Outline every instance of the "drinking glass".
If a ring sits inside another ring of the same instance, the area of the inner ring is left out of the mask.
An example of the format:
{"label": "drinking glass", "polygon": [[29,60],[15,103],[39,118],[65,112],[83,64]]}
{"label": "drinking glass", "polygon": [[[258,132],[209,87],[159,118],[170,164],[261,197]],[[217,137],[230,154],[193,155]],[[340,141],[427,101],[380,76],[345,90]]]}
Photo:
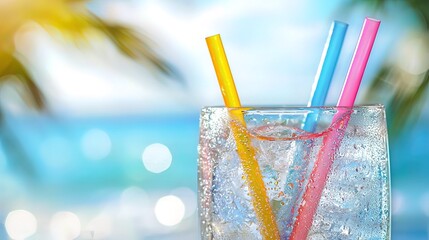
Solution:
{"label": "drinking glass", "polygon": [[[385,110],[382,104],[349,108],[333,107],[244,107],[240,108],[206,107],[202,109],[200,117],[200,129],[198,169],[198,183],[200,231],[202,239],[262,239],[260,224],[252,200],[251,190],[237,150],[237,141],[241,140],[235,136],[233,125],[244,136],[250,139],[251,146],[256,152],[256,157],[269,201],[281,239],[288,239],[291,233],[299,213],[298,209],[309,201],[317,201],[317,207],[307,239],[390,239],[390,181],[388,143]],[[321,151],[325,151],[326,138],[333,132],[340,132],[336,149],[331,149],[332,157],[328,175],[319,201],[303,198],[306,188],[311,186],[311,175]],[[237,116],[244,116],[244,121],[240,120]]]}

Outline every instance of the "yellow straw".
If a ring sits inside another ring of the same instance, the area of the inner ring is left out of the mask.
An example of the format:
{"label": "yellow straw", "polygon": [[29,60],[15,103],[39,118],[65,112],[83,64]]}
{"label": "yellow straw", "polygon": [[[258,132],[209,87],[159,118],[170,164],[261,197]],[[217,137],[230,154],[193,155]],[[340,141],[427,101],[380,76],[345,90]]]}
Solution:
{"label": "yellow straw", "polygon": [[[250,137],[247,132],[240,131],[240,126],[237,124],[231,124],[231,128],[237,145],[237,151],[240,158],[243,169],[248,185],[252,201],[256,216],[260,223],[260,231],[263,239],[271,239],[279,240],[280,237],[275,218],[269,202],[263,179],[256,157],[256,152],[251,143]],[[226,56],[221,39],[219,34],[206,38],[207,43],[214,66],[223,97],[226,107],[234,108],[235,107],[241,107],[240,101],[236,89]],[[245,121],[241,111],[230,111],[231,114],[245,127]]]}

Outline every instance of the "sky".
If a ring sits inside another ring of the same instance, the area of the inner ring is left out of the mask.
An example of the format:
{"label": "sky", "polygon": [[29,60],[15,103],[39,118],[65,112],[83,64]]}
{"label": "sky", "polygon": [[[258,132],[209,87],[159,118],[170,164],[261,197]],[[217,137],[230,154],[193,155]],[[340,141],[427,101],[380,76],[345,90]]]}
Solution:
{"label": "sky", "polygon": [[[171,79],[160,80],[144,67],[120,55],[117,49],[106,39],[95,39],[89,46],[77,47],[65,42],[33,23],[28,24],[16,37],[17,50],[27,58],[35,76],[47,94],[50,106],[56,113],[68,115],[96,115],[134,113],[196,113],[202,106],[223,105],[220,92],[205,41],[205,37],[220,33],[243,105],[306,105],[332,20],[340,20],[350,24],[326,105],[334,105],[340,93],[364,18],[369,16],[381,19],[382,23],[357,100],[357,104],[366,104],[361,99],[372,77],[385,58],[395,53],[389,52],[404,33],[410,30],[414,20],[406,9],[392,8],[390,14],[373,12],[359,6],[347,13],[342,7],[342,1],[317,2],[313,1],[273,1],[269,4],[263,1],[194,1],[190,0],[176,1],[110,1],[91,1],[89,7],[94,13],[110,22],[130,25],[150,38],[156,51],[178,69],[184,78],[185,85]],[[399,12],[406,17],[397,18],[393,13]]]}

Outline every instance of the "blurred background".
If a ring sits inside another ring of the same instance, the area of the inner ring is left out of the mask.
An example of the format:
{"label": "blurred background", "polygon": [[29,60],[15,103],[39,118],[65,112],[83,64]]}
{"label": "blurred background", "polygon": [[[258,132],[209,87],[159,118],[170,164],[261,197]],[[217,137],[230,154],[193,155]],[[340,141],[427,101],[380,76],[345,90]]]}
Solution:
{"label": "blurred background", "polygon": [[385,0],[279,1],[238,0],[234,1],[149,0],[0,0],[0,163],[0,239],[199,239],[197,213],[197,155],[199,112],[202,106],[223,104],[204,38],[220,32],[243,105],[306,105],[331,22],[338,19],[350,25],[328,99],[328,105],[335,105],[365,16],[381,19],[382,23],[358,96],[358,104],[382,103],[386,105],[389,129],[392,185],[392,239],[429,239],[429,102],[428,95],[429,73],[429,6],[426,0]]}

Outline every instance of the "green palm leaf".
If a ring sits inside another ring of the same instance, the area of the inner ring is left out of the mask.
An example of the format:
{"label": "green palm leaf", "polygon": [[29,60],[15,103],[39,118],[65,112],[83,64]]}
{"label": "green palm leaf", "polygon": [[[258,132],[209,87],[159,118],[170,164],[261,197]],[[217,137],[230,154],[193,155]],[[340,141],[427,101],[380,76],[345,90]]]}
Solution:
{"label": "green palm leaf", "polygon": [[98,20],[98,27],[118,48],[123,54],[137,61],[147,61],[155,69],[165,75],[173,78],[180,81],[183,81],[183,79],[176,69],[169,63],[163,59],[158,56],[153,49],[149,44],[150,40],[146,37],[138,33],[131,28],[115,24],[108,24],[97,18]]}
{"label": "green palm leaf", "polygon": [[[378,72],[372,82],[366,95],[366,101],[372,101],[385,102],[390,132],[394,139],[398,136],[405,130],[416,122],[421,112],[424,102],[427,97],[426,92],[429,86],[429,69],[419,76],[411,75],[398,68],[392,61],[387,61]],[[375,10],[388,11],[388,4],[400,4],[404,7],[408,7],[413,11],[420,23],[420,31],[429,35],[429,6],[427,0],[374,0],[352,0],[347,2],[346,8],[350,10],[350,7],[358,4],[365,5],[371,9]],[[403,81],[411,81],[412,78],[418,84],[411,91],[403,86]],[[420,59],[409,59],[409,61],[420,61]],[[410,79],[405,79],[404,75],[409,77]],[[420,51],[427,51],[427,49],[423,49]],[[394,52],[395,48],[390,51]]]}
{"label": "green palm leaf", "polygon": [[0,78],[4,80],[9,78],[7,76],[14,76],[15,78],[23,88],[18,92],[23,100],[30,106],[36,109],[41,110],[45,108],[45,98],[41,90],[27,71],[27,70],[16,57],[11,57],[9,64],[4,68],[2,72],[3,78]]}
{"label": "green palm leaf", "polygon": [[411,125],[416,122],[421,112],[424,102],[426,96],[425,94],[428,88],[429,84],[429,71],[427,71],[422,75],[423,79],[415,91],[411,94],[402,94],[398,91],[391,100],[388,106],[389,106],[387,114],[393,120],[391,124],[392,125],[393,135],[396,136],[400,134],[402,130],[408,126],[406,125]]}
{"label": "green palm leaf", "polygon": [[0,47],[0,83],[5,76],[15,75],[24,88],[28,90],[22,93],[23,98],[29,105],[34,107],[39,110],[45,108],[43,93],[31,75],[27,71],[25,63],[14,57],[15,53],[15,48],[13,44],[14,33],[24,24],[29,21],[35,21],[49,31],[53,29],[60,32],[64,38],[70,40],[78,45],[86,41],[91,41],[85,33],[89,30],[96,30],[112,41],[115,46],[126,56],[140,63],[153,72],[156,77],[158,73],[183,83],[183,79],[177,70],[167,61],[157,54],[150,42],[148,37],[138,33],[130,27],[108,23],[99,18],[87,10],[85,4],[89,0],[57,0],[52,2],[44,0],[20,0],[13,4],[9,4],[7,9],[0,9],[0,14],[6,17],[0,23],[0,36],[3,41]]}
{"label": "green palm leaf", "polygon": [[[55,29],[53,36],[60,32],[62,38],[74,43],[78,46],[83,42],[89,42],[87,31],[96,30],[112,41],[115,46],[126,56],[140,63],[153,72],[155,76],[160,73],[172,79],[176,79],[183,83],[181,76],[173,66],[156,53],[148,37],[143,35],[128,27],[117,24],[111,24],[106,22],[89,12],[85,5],[88,0],[14,0],[5,2],[0,9],[0,37],[1,41],[0,46],[0,84],[11,80],[20,85],[16,90],[29,107],[39,110],[47,110],[47,103],[42,90],[29,72],[25,59],[16,55],[14,43],[14,35],[24,24],[30,21],[36,22],[48,31]],[[5,119],[4,110],[0,107],[0,142],[9,159],[11,164],[25,176],[33,179],[37,179],[37,172],[29,157],[24,150],[25,149]]]}

